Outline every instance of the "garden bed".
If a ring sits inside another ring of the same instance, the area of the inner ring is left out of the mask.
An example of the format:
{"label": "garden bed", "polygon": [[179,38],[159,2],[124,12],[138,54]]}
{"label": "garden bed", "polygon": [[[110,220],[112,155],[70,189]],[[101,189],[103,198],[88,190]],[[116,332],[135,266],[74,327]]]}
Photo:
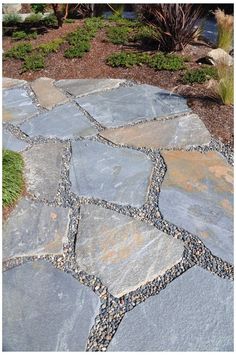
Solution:
{"label": "garden bed", "polygon": [[[57,52],[49,54],[45,59],[45,68],[37,71],[28,71],[20,74],[22,64],[20,60],[12,59],[7,59],[3,61],[3,76],[28,80],[32,80],[44,76],[53,78],[57,80],[69,78],[122,78],[136,81],[143,83],[160,86],[162,88],[170,90],[186,96],[189,105],[195,113],[199,115],[212,135],[227,144],[233,146],[233,107],[221,105],[220,103],[209,98],[208,94],[207,83],[203,84],[183,84],[182,79],[184,70],[170,71],[163,70],[157,71],[144,64],[134,66],[129,68],[115,67],[114,68],[106,64],[106,60],[108,56],[116,52],[125,51],[141,51],[150,54],[157,53],[132,42],[126,45],[116,45],[107,41],[106,29],[103,28],[97,32],[96,37],[91,40],[91,49],[81,58],[74,58],[70,59],[64,57],[65,50],[69,47],[68,43],[62,44]],[[75,31],[78,27],[84,25],[84,20],[77,20],[73,23],[65,23],[62,28],[56,29],[48,29],[47,33],[40,35],[35,39],[26,41],[34,46],[47,43],[55,39],[61,38],[70,32]],[[178,54],[183,55],[188,57],[188,62],[185,63],[186,68],[200,68],[201,66],[195,61],[204,56],[210,50],[209,46],[203,44],[199,45],[188,45],[183,52]],[[15,41],[8,37],[3,37],[3,48],[5,52],[17,43],[21,43],[21,41]]]}

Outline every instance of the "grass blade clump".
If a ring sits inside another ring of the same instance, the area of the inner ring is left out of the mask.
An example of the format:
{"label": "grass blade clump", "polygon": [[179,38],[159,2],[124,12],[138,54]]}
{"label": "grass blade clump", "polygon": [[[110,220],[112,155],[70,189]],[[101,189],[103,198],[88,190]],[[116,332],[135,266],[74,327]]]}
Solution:
{"label": "grass blade clump", "polygon": [[218,32],[217,43],[218,47],[223,49],[227,52],[231,51],[233,39],[233,29],[234,23],[233,16],[231,15],[226,15],[223,10],[217,9],[214,13],[216,19]]}
{"label": "grass blade clump", "polygon": [[211,80],[208,87],[210,90],[211,95],[215,98],[220,100],[224,105],[233,105],[234,101],[234,71],[233,66],[229,66],[222,62],[217,65],[217,70],[218,80]]}

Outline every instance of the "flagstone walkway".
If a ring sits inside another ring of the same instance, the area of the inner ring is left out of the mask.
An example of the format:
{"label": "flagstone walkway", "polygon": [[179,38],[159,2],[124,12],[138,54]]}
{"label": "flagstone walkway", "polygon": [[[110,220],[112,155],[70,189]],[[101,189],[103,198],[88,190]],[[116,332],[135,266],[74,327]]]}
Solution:
{"label": "flagstone walkway", "polygon": [[19,200],[7,221],[3,225],[3,350],[10,351],[233,351],[233,155],[229,148],[212,138],[200,118],[191,112],[184,98],[156,87],[115,79],[61,80],[56,82],[49,78],[41,78],[31,83],[19,80],[3,78],[3,147],[22,153],[27,194]]}

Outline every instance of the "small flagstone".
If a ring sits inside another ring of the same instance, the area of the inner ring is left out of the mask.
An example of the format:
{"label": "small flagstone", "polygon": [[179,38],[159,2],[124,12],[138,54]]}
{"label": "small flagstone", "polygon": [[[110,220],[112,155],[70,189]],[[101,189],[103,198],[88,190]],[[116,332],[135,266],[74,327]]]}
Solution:
{"label": "small flagstone", "polygon": [[81,268],[90,274],[99,276],[108,289],[115,297],[119,297],[128,292],[134,290],[140,286],[162,274],[168,269],[181,260],[184,248],[182,242],[145,223],[104,208],[99,206],[91,205],[82,205],[80,212],[80,219],[78,233],[76,240],[76,259]]}
{"label": "small flagstone", "polygon": [[161,189],[159,200],[159,206],[164,218],[178,226],[184,228],[190,232],[197,235],[211,251],[215,255],[222,258],[227,261],[233,262],[233,169],[221,155],[217,152],[208,152],[204,154],[196,152],[171,151],[173,152],[161,152],[167,165],[167,171]]}
{"label": "small flagstone", "polygon": [[107,127],[117,127],[132,123],[139,122],[143,120],[152,120],[152,119],[189,111],[186,101],[183,97],[180,96],[161,89],[155,86],[147,85],[136,85],[131,87],[121,87],[115,90],[108,92],[100,93],[89,96],[76,99],[77,103],[83,107],[89,114],[101,124]]}
{"label": "small flagstone", "polygon": [[85,351],[89,332],[99,311],[100,302],[99,297],[87,287],[81,284],[74,278],[70,275],[58,270],[46,261],[37,261],[22,265],[3,273],[3,351],[29,351],[33,352],[40,351]]}
{"label": "small flagstone", "polygon": [[210,133],[207,130],[203,123],[198,117],[197,115],[191,114],[188,115],[160,121],[156,121],[147,122],[131,126],[132,127],[124,127],[113,129],[108,129],[100,133],[101,136],[117,144],[131,145],[135,147],[143,147],[156,149],[163,148],[185,148],[191,145],[200,145],[209,143],[211,139]]}
{"label": "small flagstone", "polygon": [[85,137],[95,135],[99,132],[96,128],[75,105],[69,103],[67,104],[61,105],[55,108],[49,112],[41,114],[38,116],[28,121],[21,125],[21,130],[31,137],[37,136],[41,136],[51,138],[58,138],[65,139],[76,138],[80,136]]}
{"label": "small flagstone", "polygon": [[71,80],[66,79],[64,80],[60,80],[56,82],[55,83],[56,86],[62,89],[66,92],[72,95],[77,97],[86,95],[102,91],[116,88],[120,86],[120,84],[125,83],[126,80],[120,79],[69,79]]}
{"label": "small flagstone", "polygon": [[144,153],[125,148],[115,148],[99,142],[82,140],[84,141],[76,141],[72,142],[72,154],[70,172],[71,189],[76,195],[86,197],[97,198],[124,205],[131,205],[135,207],[139,207],[145,203],[153,166],[151,162]]}
{"label": "small flagstone", "polygon": [[8,89],[18,86],[26,85],[27,83],[28,82],[24,80],[20,80],[11,78],[3,77],[2,80],[2,89]]}
{"label": "small flagstone", "polygon": [[3,121],[6,122],[16,123],[20,123],[26,119],[31,117],[37,114],[38,110],[32,100],[29,96],[26,90],[22,88],[15,88],[8,90],[3,90],[2,96],[3,108]]}
{"label": "small flagstone", "polygon": [[24,198],[19,201],[19,202],[15,208],[11,213],[7,221],[3,225],[3,259],[7,259],[18,256],[30,255],[63,253],[63,245],[66,241],[67,232],[69,220],[69,210],[61,207],[51,207],[39,202],[34,202]]}
{"label": "small flagstone", "polygon": [[39,144],[35,145],[28,150],[22,153],[24,160],[25,165],[24,170],[24,175],[25,175],[27,191],[32,194],[36,197],[40,198],[44,198],[50,201],[54,200],[58,189],[62,163],[62,154],[64,147],[63,143],[55,142],[48,142],[50,143]]}
{"label": "small flagstone", "polygon": [[2,143],[3,149],[8,149],[13,151],[20,152],[24,150],[28,145],[26,142],[17,138],[7,130],[3,130],[2,135]]}
{"label": "small flagstone", "polygon": [[53,85],[54,80],[50,78],[44,77],[40,77],[31,83],[31,87],[35,93],[39,102],[40,105],[50,110],[51,109],[58,104],[61,104],[66,102],[70,100],[59,90]]}
{"label": "small flagstone", "polygon": [[108,351],[176,351],[233,351],[234,346],[233,315],[233,282],[219,277],[213,274],[196,266],[178,277],[156,296],[150,298],[126,314],[111,342]]}

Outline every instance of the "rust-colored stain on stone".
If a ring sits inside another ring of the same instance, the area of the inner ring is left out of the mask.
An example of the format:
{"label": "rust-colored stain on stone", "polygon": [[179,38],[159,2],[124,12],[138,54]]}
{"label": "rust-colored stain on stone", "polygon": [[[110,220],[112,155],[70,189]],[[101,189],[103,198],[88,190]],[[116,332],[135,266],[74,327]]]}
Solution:
{"label": "rust-colored stain on stone", "polygon": [[56,230],[54,234],[54,239],[45,245],[44,250],[47,253],[59,253],[62,249],[62,237],[60,233]]}
{"label": "rust-colored stain on stone", "polygon": [[206,231],[200,231],[199,234],[200,237],[204,238],[208,238],[209,237],[209,233]]}
{"label": "rust-colored stain on stone", "polygon": [[233,207],[229,200],[227,199],[223,199],[220,203],[221,206],[227,211],[231,214],[233,213]]}
{"label": "rust-colored stain on stone", "polygon": [[53,212],[51,212],[50,217],[54,222],[57,218],[57,214]]}
{"label": "rust-colored stain on stone", "polygon": [[3,121],[10,121],[14,119],[14,118],[11,112],[3,108]]}
{"label": "rust-colored stain on stone", "polygon": [[215,191],[226,192],[232,192],[233,184],[233,169],[219,153],[215,152],[208,152],[204,154],[197,152],[170,151],[162,153],[167,166],[167,172],[163,184],[166,187],[175,187],[183,189],[189,192],[207,192],[209,188],[208,185],[213,185]]}

